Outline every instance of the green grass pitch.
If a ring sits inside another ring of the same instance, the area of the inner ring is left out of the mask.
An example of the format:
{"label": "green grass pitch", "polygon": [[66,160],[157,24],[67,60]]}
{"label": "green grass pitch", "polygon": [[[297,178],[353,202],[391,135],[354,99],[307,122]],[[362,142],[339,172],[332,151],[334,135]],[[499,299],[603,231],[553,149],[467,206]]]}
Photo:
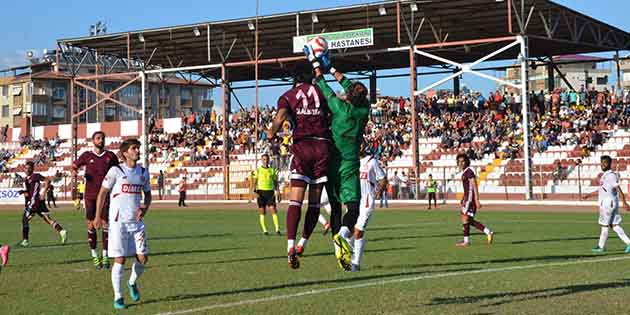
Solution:
{"label": "green grass pitch", "polygon": [[[231,210],[208,206],[193,210],[153,209],[146,218],[150,252],[149,266],[139,282],[143,299],[120,314],[314,314],[630,314],[630,256],[623,253],[624,245],[611,229],[607,253],[594,255],[590,250],[597,242],[599,230],[595,213],[481,212],[478,218],[496,231],[495,245],[487,246],[483,235],[473,234],[473,247],[462,249],[453,246],[462,237],[457,210],[436,211],[391,209],[374,213],[366,234],[367,244],[361,273],[350,274],[339,271],[331,251],[330,236],[323,237],[318,225],[297,272],[287,267],[285,236],[263,236],[259,231],[257,212],[253,209]],[[14,247],[10,263],[0,274],[0,314],[113,314],[110,271],[94,271],[89,258],[83,214],[69,210],[53,211],[53,216],[69,231],[70,243],[59,247],[57,235],[36,216],[31,223],[32,248],[24,249]],[[21,236],[20,210],[0,212],[0,243],[16,244]],[[283,224],[285,211],[279,211]]]}

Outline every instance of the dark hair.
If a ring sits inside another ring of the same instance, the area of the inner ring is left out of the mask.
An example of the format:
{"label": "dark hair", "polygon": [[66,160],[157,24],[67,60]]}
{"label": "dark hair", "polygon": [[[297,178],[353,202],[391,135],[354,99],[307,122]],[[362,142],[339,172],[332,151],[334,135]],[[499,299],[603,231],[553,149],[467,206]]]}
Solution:
{"label": "dark hair", "polygon": [[130,139],[124,140],[120,146],[120,156],[124,158],[123,153],[128,151],[128,149],[133,145],[141,146],[139,145],[141,145],[140,141],[134,138]]}
{"label": "dark hair", "polygon": [[91,139],[94,140],[95,137],[99,134],[101,134],[104,139],[106,136],[104,132],[102,131],[97,131],[95,132],[94,132]]}
{"label": "dark hair", "polygon": [[600,160],[603,162],[603,161],[607,161],[610,166],[612,163],[612,159],[611,157],[607,155],[603,155]]}
{"label": "dark hair", "polygon": [[261,157],[265,157],[265,156],[269,158],[269,154],[265,153],[261,155]]}
{"label": "dark hair", "polygon": [[27,161],[26,164],[27,166],[31,165],[29,166],[34,167],[34,162],[32,161]]}
{"label": "dark hair", "polygon": [[461,153],[457,155],[456,160],[459,161],[459,159],[463,159],[465,163],[465,166],[468,167],[470,166],[470,158],[465,153]]}
{"label": "dark hair", "polygon": [[293,75],[294,80],[294,84],[305,83],[311,84],[313,80],[314,76],[314,74],[311,65],[304,62],[299,62],[301,63],[296,64]]}
{"label": "dark hair", "polygon": [[349,86],[347,95],[351,103],[356,106],[359,106],[368,104],[367,100],[368,90],[366,86],[362,83],[358,81],[352,81]]}

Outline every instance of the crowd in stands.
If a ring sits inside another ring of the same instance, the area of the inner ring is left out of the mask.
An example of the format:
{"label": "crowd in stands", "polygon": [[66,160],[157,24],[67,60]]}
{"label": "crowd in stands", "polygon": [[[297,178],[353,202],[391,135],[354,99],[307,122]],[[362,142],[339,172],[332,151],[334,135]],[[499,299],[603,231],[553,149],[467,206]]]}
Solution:
{"label": "crowd in stands", "polygon": [[[523,131],[521,127],[521,96],[512,92],[494,91],[485,96],[477,92],[466,92],[456,96],[447,90],[417,97],[415,104],[418,115],[418,131],[420,137],[437,137],[441,139],[440,150],[454,149],[467,152],[471,159],[479,159],[486,155],[505,158],[519,158],[522,153]],[[630,93],[617,93],[613,90],[595,91],[581,87],[577,92],[564,89],[556,89],[550,93],[540,92],[529,95],[531,110],[531,129],[532,149],[538,152],[545,152],[549,146],[562,145],[580,145],[586,155],[605,140],[605,135],[600,131],[614,126],[630,127]],[[365,140],[374,152],[385,161],[391,161],[401,156],[403,150],[410,146],[412,137],[411,112],[411,100],[400,97],[380,97],[372,107],[371,117],[366,129]],[[206,160],[216,153],[216,147],[223,143],[221,115],[209,111],[203,114],[193,113],[186,115],[182,114],[183,128],[179,134],[167,134],[151,119],[151,140],[153,152],[158,148],[167,153],[169,158],[175,160],[182,157],[176,148],[190,148],[189,154],[193,160]],[[233,150],[237,144],[241,153],[253,153],[255,146],[262,152],[269,153],[282,169],[288,166],[291,140],[290,123],[284,125],[278,138],[267,139],[265,133],[259,130],[257,140],[255,129],[255,111],[242,108],[228,116],[230,126],[227,147]],[[259,112],[260,127],[269,126],[275,112],[273,108],[264,105]],[[196,146],[209,145],[204,151],[199,151]]]}

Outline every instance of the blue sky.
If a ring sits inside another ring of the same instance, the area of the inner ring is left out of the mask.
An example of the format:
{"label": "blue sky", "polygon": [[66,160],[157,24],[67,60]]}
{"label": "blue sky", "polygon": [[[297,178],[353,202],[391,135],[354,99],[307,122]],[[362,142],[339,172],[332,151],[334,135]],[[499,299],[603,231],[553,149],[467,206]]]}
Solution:
{"label": "blue sky", "polygon": [[[205,0],[171,1],[140,1],[118,0],[96,1],[65,0],[53,2],[36,0],[34,1],[9,1],[3,4],[4,14],[0,21],[0,69],[25,64],[25,52],[32,49],[40,54],[43,48],[56,48],[56,39],[81,36],[87,36],[90,25],[101,19],[107,23],[109,33],[114,32],[234,18],[255,16],[256,0],[209,1]],[[630,0],[604,0],[594,1],[558,0],[559,3],[625,30],[630,30],[630,21],[627,17],[627,13],[630,8]],[[306,1],[260,0],[262,15],[310,9],[365,3],[366,1],[348,0]],[[379,82],[379,88],[384,95],[409,95],[408,79],[388,79]],[[462,83],[475,90],[488,91],[495,87],[494,83],[465,75]],[[261,92],[261,104],[273,104],[283,89],[269,88]],[[240,90],[237,95],[243,103],[254,103],[253,90]],[[436,81],[440,77],[422,77],[421,82]],[[624,57],[629,52],[623,52]]]}

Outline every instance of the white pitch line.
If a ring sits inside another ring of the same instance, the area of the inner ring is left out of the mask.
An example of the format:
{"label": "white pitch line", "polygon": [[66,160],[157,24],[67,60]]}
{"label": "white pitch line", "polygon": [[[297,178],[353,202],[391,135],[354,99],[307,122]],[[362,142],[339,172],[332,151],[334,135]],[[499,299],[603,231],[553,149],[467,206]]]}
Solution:
{"label": "white pitch line", "polygon": [[210,310],[215,309],[228,308],[249,305],[298,297],[332,292],[337,291],[399,283],[410,282],[422,280],[452,277],[498,272],[550,267],[595,263],[626,260],[630,259],[630,256],[617,257],[597,259],[578,260],[565,262],[545,263],[515,266],[477,270],[454,272],[395,279],[363,283],[353,285],[343,286],[333,288],[317,289],[290,294],[281,295],[255,299],[238,301],[229,303],[211,305],[192,309],[154,314],[157,315],[170,315],[185,314]]}

